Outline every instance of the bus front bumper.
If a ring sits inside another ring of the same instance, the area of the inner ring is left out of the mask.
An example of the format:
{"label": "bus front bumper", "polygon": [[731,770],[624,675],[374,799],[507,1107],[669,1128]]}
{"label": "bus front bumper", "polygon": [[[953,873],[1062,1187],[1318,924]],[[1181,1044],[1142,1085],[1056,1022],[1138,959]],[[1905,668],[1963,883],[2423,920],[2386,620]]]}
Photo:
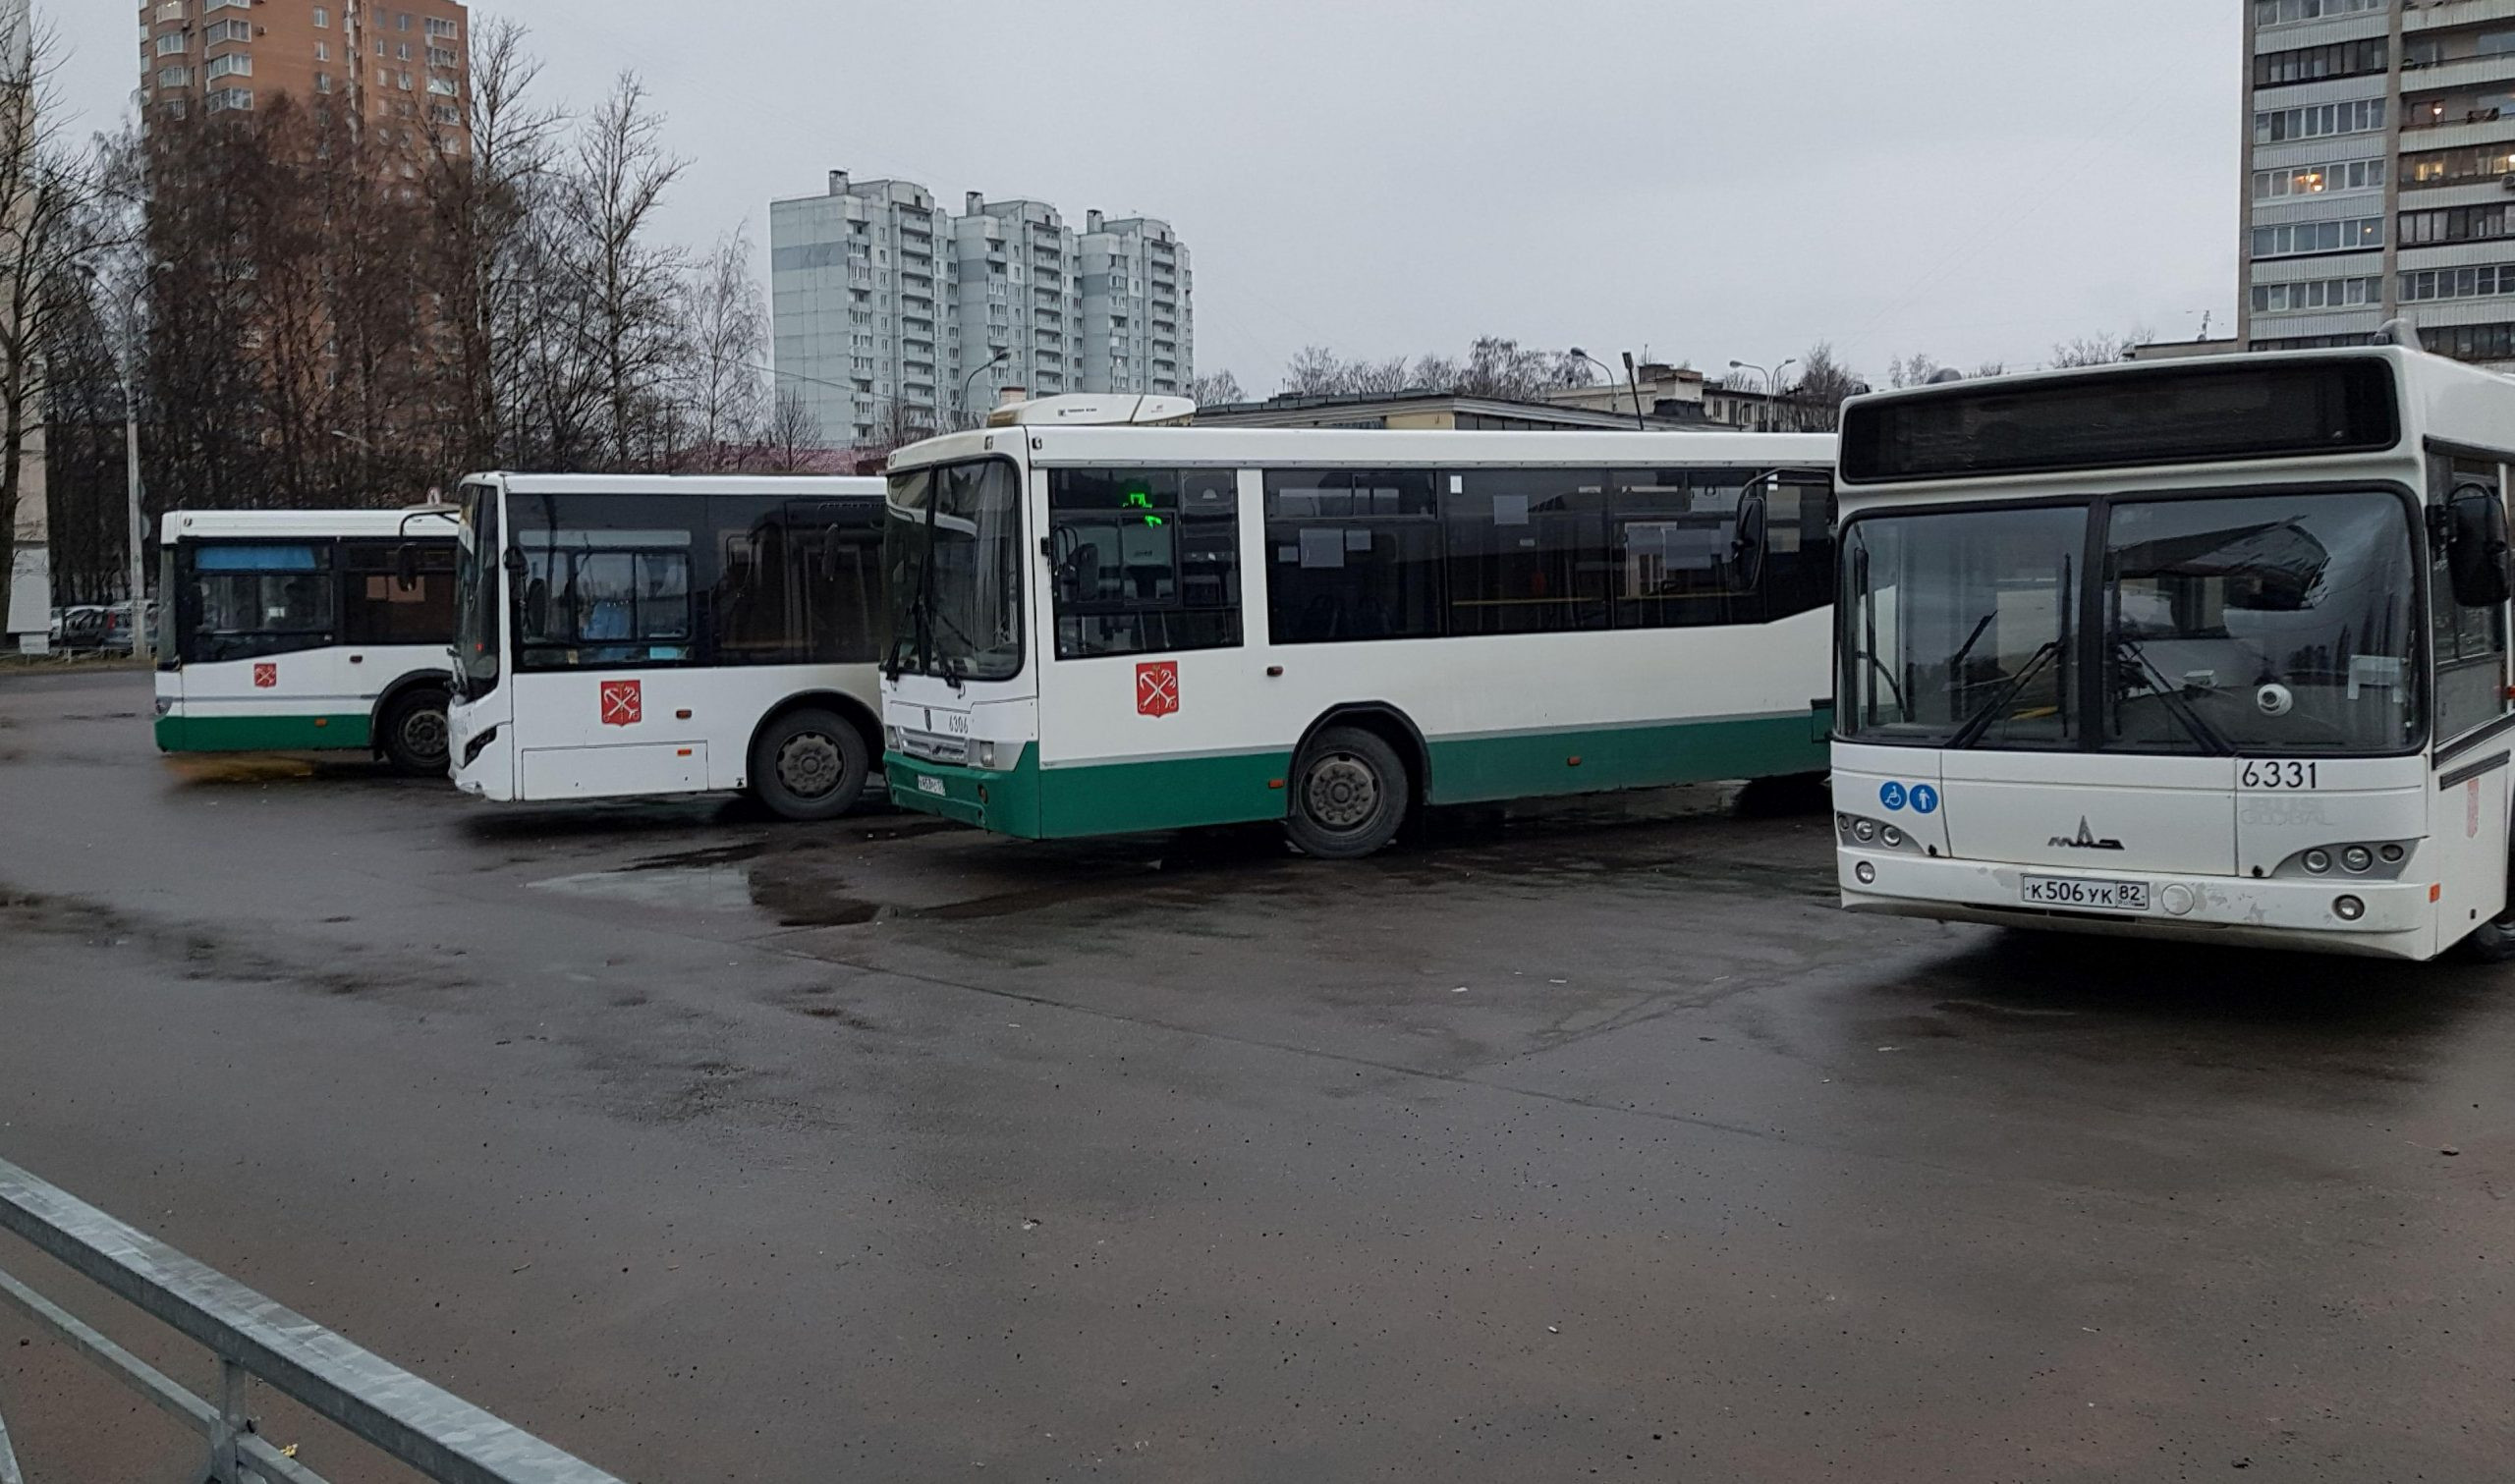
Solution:
{"label": "bus front bumper", "polygon": [[[2414,960],[2431,958],[2440,947],[2431,883],[2332,876],[2313,879],[2261,879],[2158,874],[2099,868],[2072,869],[1925,857],[1906,852],[1838,848],[1837,860],[1842,906],[1849,910],[2061,931],[2284,948]],[[2030,875],[2145,884],[2147,907],[2140,910],[2068,910],[2025,904],[2023,878]],[[2344,898],[2357,904],[2357,916],[2343,916]]]}
{"label": "bus front bumper", "polygon": [[900,807],[943,817],[985,830],[1025,839],[1041,839],[1035,751],[1026,744],[1012,771],[988,770],[922,759],[893,748],[884,755],[883,767],[891,798]]}

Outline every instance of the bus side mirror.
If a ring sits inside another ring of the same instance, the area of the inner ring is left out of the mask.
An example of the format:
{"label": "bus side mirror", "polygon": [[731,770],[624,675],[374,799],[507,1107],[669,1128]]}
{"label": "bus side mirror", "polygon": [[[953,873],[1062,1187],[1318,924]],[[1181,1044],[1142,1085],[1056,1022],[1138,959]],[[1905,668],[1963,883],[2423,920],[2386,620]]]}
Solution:
{"label": "bus side mirror", "polygon": [[1760,585],[1768,540],[1768,510],[1766,498],[1760,491],[1751,491],[1741,498],[1733,532],[1730,555],[1731,590],[1737,592],[1752,592]]}
{"label": "bus side mirror", "polygon": [[2504,505],[2496,492],[2477,483],[2457,487],[2447,504],[2447,558],[2453,596],[2464,607],[2490,607],[2506,603],[2515,587],[2515,578],[2510,578],[2508,523]]}

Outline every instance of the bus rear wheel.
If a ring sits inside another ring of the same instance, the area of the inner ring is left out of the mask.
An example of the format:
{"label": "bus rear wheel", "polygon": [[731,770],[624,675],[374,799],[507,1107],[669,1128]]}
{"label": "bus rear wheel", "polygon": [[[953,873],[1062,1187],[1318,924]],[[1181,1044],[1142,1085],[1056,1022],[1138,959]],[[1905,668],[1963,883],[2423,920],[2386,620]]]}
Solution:
{"label": "bus rear wheel", "polygon": [[381,748],[389,764],[402,775],[417,777],[445,777],[449,774],[450,748],[446,691],[423,687],[399,695],[386,710],[381,721]]}
{"label": "bus rear wheel", "polygon": [[805,708],[788,712],[763,729],[755,741],[749,763],[753,791],[764,805],[784,819],[809,822],[836,818],[857,805],[869,770],[867,747],[856,727],[832,711]]}
{"label": "bus rear wheel", "polygon": [[1371,732],[1352,727],[1330,727],[1317,735],[1297,760],[1285,834],[1304,854],[1322,859],[1356,859],[1383,849],[1397,834],[1408,812],[1411,784],[1404,762],[1386,741]]}

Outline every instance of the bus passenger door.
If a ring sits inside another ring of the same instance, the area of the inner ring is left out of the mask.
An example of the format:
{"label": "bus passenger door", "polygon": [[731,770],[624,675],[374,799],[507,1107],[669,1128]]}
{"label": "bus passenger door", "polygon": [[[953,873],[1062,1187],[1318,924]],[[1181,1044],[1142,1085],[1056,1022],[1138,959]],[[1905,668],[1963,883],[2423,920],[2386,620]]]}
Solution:
{"label": "bus passenger door", "polygon": [[1042,830],[1048,836],[1166,829],[1281,817],[1283,764],[1258,755],[1266,692],[1244,623],[1241,475],[1234,469],[1048,469],[1039,708]]}
{"label": "bus passenger door", "polygon": [[[2436,856],[2425,874],[2438,885],[2437,919],[2440,951],[2498,913],[2507,900],[2510,737],[2484,733],[2508,715],[2508,613],[2504,601],[2467,605],[2457,592],[2449,538],[2431,542],[2431,627],[2434,673],[2431,694],[2436,791],[2430,809],[2430,845]],[[2489,460],[2436,453],[2430,456],[2431,530],[2453,529],[2452,503],[2459,495],[2502,499],[2502,467]]]}

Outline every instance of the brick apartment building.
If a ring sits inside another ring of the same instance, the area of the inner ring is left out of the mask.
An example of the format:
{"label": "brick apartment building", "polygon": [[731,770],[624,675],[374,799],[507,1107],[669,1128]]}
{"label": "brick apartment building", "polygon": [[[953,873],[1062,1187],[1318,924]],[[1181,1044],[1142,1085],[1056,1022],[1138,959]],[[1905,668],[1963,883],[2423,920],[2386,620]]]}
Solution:
{"label": "brick apartment building", "polygon": [[172,118],[262,109],[283,92],[313,105],[341,107],[361,127],[419,138],[432,133],[458,151],[465,147],[468,20],[467,6],[450,0],[146,0],[140,6],[141,82],[139,96],[144,126]]}

